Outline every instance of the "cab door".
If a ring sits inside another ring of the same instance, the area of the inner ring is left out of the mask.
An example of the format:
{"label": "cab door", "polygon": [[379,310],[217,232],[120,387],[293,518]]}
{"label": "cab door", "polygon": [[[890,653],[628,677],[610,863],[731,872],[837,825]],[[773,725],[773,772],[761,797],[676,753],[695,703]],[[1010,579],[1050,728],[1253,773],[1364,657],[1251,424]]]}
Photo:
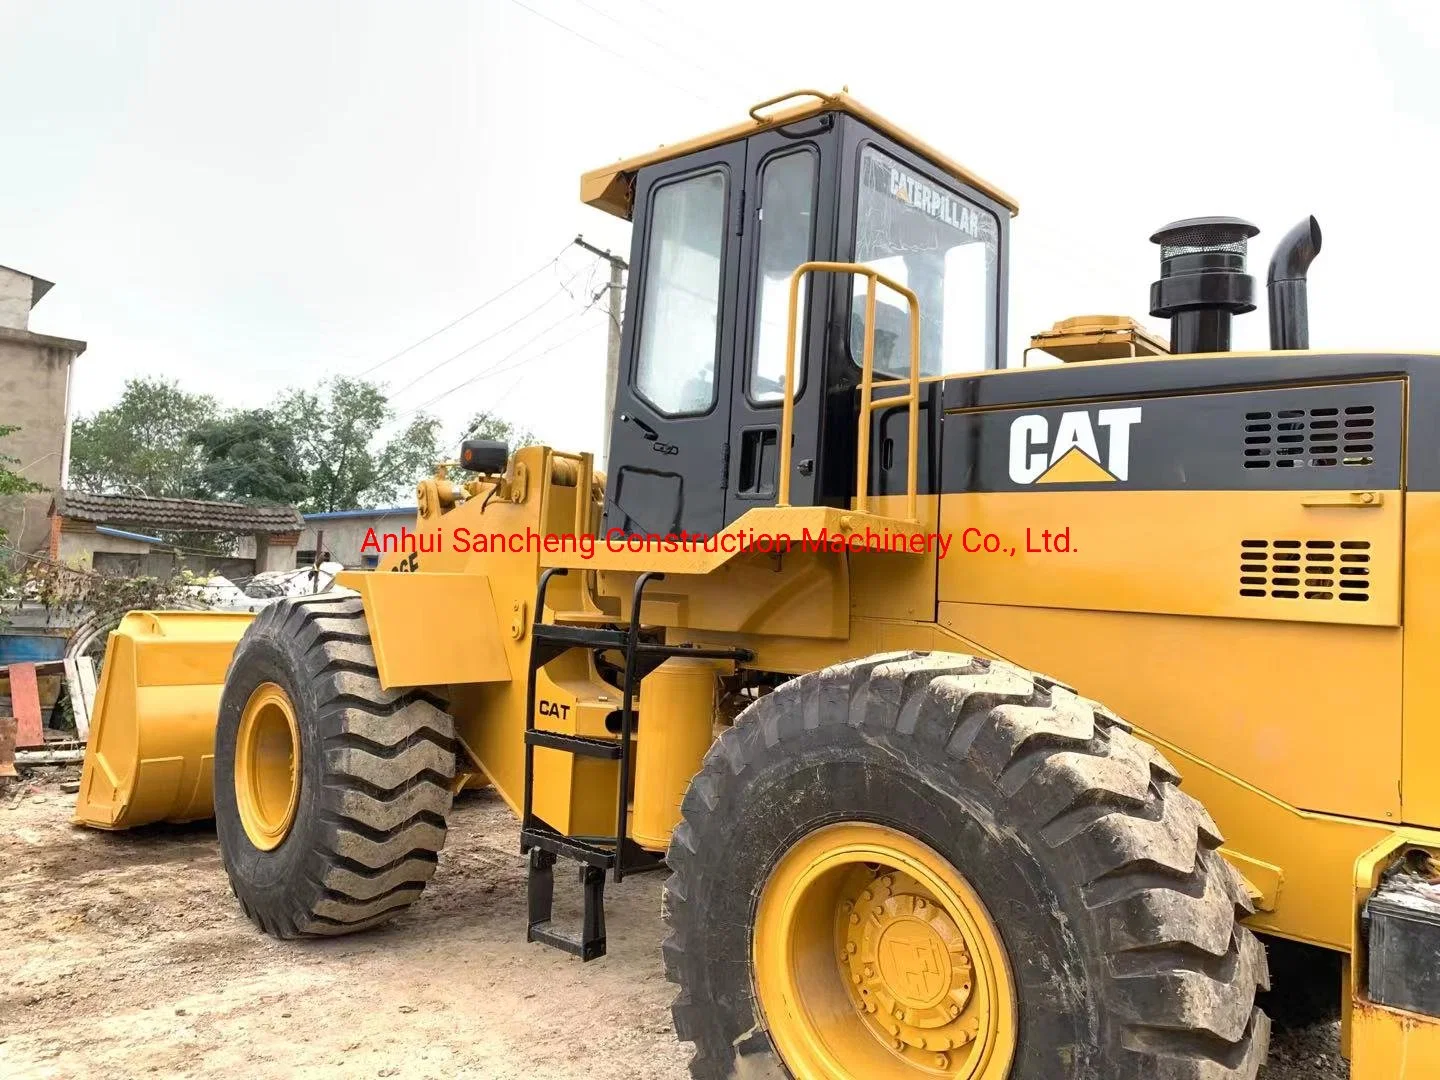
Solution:
{"label": "cab door", "polygon": [[[835,192],[834,117],[823,115],[812,120],[753,136],[748,141],[746,170],[747,206],[740,294],[743,299],[731,409],[726,523],[736,520],[752,507],[775,504],[778,492],[779,447],[786,353],[790,278],[796,267],[809,260],[834,258]],[[815,503],[825,347],[826,313],[832,289],[831,275],[809,275],[802,281],[798,313],[790,499],[795,506]]]}
{"label": "cab door", "polygon": [[636,179],[632,265],[640,269],[628,296],[608,469],[605,530],[619,529],[628,534],[714,534],[725,525],[726,449],[729,432],[745,179],[746,143],[742,140],[641,170]]}

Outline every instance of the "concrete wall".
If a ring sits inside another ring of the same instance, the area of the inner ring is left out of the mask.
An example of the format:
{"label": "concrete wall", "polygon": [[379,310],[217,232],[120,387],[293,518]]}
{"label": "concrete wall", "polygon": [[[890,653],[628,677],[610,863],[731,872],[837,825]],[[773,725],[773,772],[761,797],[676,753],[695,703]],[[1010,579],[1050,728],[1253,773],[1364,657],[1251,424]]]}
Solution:
{"label": "concrete wall", "polygon": [[369,529],[374,528],[378,538],[387,533],[399,533],[402,527],[414,532],[417,512],[415,506],[364,511],[346,511],[333,514],[305,515],[305,526],[296,550],[297,564],[310,565],[319,540],[319,533],[323,530],[324,549],[330,552],[332,558],[348,568],[364,568],[367,564],[365,556],[378,554],[373,551],[361,551]]}
{"label": "concrete wall", "polygon": [[[174,550],[164,546],[99,532],[88,523],[69,521],[59,533],[58,558],[61,562],[77,568],[115,574],[167,577],[177,569]],[[216,573],[232,578],[248,580],[258,569],[294,569],[293,547],[283,549],[284,554],[278,566],[257,566],[255,537],[240,537],[229,555],[182,554],[180,567],[196,575]]]}
{"label": "concrete wall", "polygon": [[54,492],[62,486],[67,466],[71,366],[75,358],[85,350],[85,343],[29,332],[28,325],[37,280],[28,275],[0,265],[0,426],[17,426],[20,430],[0,439],[0,454],[12,459],[4,464],[45,488],[44,492],[0,498],[0,527],[7,535],[7,542],[25,552],[39,552],[48,549],[49,527],[47,512]]}
{"label": "concrete wall", "polygon": [[0,267],[0,327],[24,330],[28,328],[29,314],[32,306],[33,286],[33,279],[29,276],[6,267]]}
{"label": "concrete wall", "polygon": [[151,545],[144,542],[109,536],[90,530],[86,531],[66,528],[60,532],[58,560],[68,565],[83,569],[93,569],[93,556],[98,551],[112,552],[144,556],[151,551]]}
{"label": "concrete wall", "polygon": [[68,425],[69,391],[72,362],[85,348],[84,343],[30,333],[23,329],[0,326],[0,425],[18,425],[21,429],[0,439],[0,452],[20,462],[10,467],[47,489],[41,493],[0,499],[0,527],[8,533],[8,543],[26,552],[44,551],[48,544],[47,512],[55,491],[62,487]]}
{"label": "concrete wall", "polygon": [[258,535],[254,538],[255,544],[254,556],[256,572],[277,571],[287,571],[296,568],[296,545],[293,538],[297,534],[289,534],[288,536]]}

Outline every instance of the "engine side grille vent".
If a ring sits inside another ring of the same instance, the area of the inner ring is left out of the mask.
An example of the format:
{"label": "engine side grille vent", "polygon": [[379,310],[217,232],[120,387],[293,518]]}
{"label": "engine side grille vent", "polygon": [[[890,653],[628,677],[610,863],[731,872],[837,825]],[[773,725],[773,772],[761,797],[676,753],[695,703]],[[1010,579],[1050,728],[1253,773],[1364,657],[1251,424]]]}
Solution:
{"label": "engine side grille vent", "polygon": [[1365,602],[1370,599],[1371,562],[1370,540],[1351,540],[1248,539],[1241,542],[1241,569],[1239,593],[1242,597],[1316,601]]}
{"label": "engine side grille vent", "polygon": [[1375,409],[1373,405],[1348,405],[1343,406],[1246,412],[1245,417],[1244,466],[1251,469],[1354,466],[1374,465],[1375,437]]}

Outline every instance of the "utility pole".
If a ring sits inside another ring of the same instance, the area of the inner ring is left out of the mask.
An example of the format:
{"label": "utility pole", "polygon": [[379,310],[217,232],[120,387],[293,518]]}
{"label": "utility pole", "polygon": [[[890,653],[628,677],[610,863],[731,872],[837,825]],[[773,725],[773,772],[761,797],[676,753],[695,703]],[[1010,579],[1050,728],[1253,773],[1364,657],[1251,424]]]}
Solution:
{"label": "utility pole", "polygon": [[324,529],[319,529],[317,535],[316,543],[310,575],[312,586],[312,593],[319,592],[318,581],[320,567],[324,553]]}
{"label": "utility pole", "polygon": [[[619,374],[621,343],[621,314],[623,309],[624,275],[629,266],[624,260],[585,241],[581,235],[577,235],[573,243],[584,250],[607,261],[610,267],[609,283],[599,292],[607,293],[607,312],[610,323],[609,328],[605,386],[602,446],[607,470],[616,394]],[[600,298],[598,292],[592,301]]]}

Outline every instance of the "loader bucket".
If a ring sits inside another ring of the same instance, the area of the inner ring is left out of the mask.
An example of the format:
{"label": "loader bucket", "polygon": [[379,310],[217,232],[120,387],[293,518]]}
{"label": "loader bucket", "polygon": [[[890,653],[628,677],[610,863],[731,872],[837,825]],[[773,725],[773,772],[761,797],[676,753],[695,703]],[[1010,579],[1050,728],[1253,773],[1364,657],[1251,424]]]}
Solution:
{"label": "loader bucket", "polygon": [[232,652],[254,616],[250,613],[130,611],[111,634],[92,717],[74,823],[115,830],[161,821],[184,822],[213,817],[213,758],[218,706]]}

